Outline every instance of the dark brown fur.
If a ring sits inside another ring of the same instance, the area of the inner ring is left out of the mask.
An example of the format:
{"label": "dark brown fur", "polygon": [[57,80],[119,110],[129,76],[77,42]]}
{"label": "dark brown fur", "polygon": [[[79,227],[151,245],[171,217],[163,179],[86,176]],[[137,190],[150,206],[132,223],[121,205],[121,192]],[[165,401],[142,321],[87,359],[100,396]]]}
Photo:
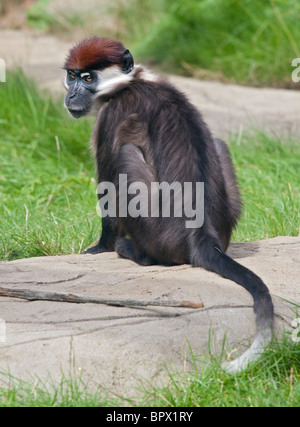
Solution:
{"label": "dark brown fur", "polygon": [[[99,182],[106,181],[116,182],[120,173],[128,173],[129,182],[142,181],[149,185],[152,181],[163,182],[205,182],[205,226],[197,231],[184,228],[185,218],[126,218],[117,220],[132,238],[134,243],[138,228],[145,230],[142,236],[138,236],[141,245],[157,262],[170,264],[175,258],[191,262],[189,245],[191,235],[203,235],[207,231],[219,241],[225,251],[228,246],[232,229],[236,223],[240,212],[240,200],[236,185],[234,194],[228,194],[229,190],[225,185],[224,175],[227,171],[225,165],[222,171],[216,147],[210,134],[200,115],[181,93],[166,82],[146,82],[142,80],[136,80],[128,87],[110,98],[101,117],[96,154],[97,160]],[[223,142],[218,142],[225,153],[227,149]],[[138,155],[138,149],[143,153],[144,161]]]}

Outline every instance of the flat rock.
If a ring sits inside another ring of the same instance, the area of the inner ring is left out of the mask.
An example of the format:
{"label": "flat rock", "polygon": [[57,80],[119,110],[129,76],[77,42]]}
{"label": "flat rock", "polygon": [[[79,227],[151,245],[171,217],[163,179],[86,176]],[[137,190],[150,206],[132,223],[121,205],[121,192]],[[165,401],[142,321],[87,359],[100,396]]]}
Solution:
{"label": "flat rock", "polygon": [[[81,304],[47,301],[30,301],[8,297],[0,297],[0,316],[2,320],[2,333],[0,337],[0,371],[9,372],[16,377],[32,381],[37,377],[45,381],[59,382],[62,372],[66,375],[73,370],[74,359],[76,374],[93,388],[102,387],[124,396],[137,396],[140,381],[145,379],[158,384],[166,382],[165,365],[175,366],[180,370],[189,369],[190,345],[195,355],[206,354],[209,342],[214,353],[220,353],[225,333],[228,351],[237,348],[237,353],[246,349],[255,333],[255,322],[250,294],[236,284],[207,271],[186,265],[171,267],[156,266],[142,267],[130,261],[121,259],[113,252],[99,255],[77,255],[35,258],[0,263],[0,286],[15,289],[19,288],[35,291],[58,291],[92,297],[144,300],[170,300],[203,302],[204,307],[199,309],[164,307],[116,307],[89,303]],[[291,322],[296,316],[292,306],[288,301],[300,303],[299,279],[300,275],[300,237],[278,237],[264,241],[232,244],[229,251],[232,257],[261,276],[271,291],[275,305],[276,318],[275,325],[276,333],[280,335],[283,330],[291,330]],[[7,334],[3,333],[4,321]]]}

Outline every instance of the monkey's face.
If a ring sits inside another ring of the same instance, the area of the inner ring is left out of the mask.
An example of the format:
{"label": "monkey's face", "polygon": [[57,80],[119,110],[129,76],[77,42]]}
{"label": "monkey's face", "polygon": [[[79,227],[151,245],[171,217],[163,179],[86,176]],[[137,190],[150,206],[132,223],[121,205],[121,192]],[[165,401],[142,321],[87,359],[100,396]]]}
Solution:
{"label": "monkey's face", "polygon": [[74,70],[67,70],[67,75],[65,81],[65,86],[68,92],[65,98],[65,106],[73,117],[77,119],[90,113],[91,111],[94,99],[97,92],[98,82],[98,74],[93,71],[89,71],[85,72]]}
{"label": "monkey's face", "polygon": [[63,67],[67,71],[67,75],[65,79],[65,87],[68,92],[65,101],[65,106],[73,117],[79,118],[90,113],[97,114],[102,104],[101,96],[106,96],[111,95],[121,88],[129,84],[132,79],[132,71],[134,67],[134,61],[130,51],[123,46],[121,42],[99,37],[94,37],[84,40],[71,49]]}

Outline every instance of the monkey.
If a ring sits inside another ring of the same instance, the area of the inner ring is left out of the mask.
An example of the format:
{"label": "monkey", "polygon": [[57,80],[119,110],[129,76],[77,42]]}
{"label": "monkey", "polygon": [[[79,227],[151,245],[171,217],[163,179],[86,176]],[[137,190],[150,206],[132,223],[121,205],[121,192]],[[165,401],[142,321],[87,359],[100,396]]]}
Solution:
{"label": "monkey", "polygon": [[[152,73],[142,66],[135,64],[132,54],[121,42],[97,36],[82,41],[71,48],[64,65],[66,71],[65,86],[66,90],[65,105],[71,116],[77,119],[90,114],[96,115],[91,141],[95,156],[99,184],[105,182],[112,183],[117,189],[117,202],[122,198],[120,177],[127,177],[127,189],[136,182],[142,183],[149,191],[154,182],[181,183],[179,184],[204,182],[204,196],[203,200],[204,220],[200,227],[186,227],[187,215],[162,217],[162,197],[159,198],[158,215],[123,216],[119,205],[115,216],[107,215],[102,217],[102,231],[98,243],[84,252],[88,254],[116,251],[120,257],[129,259],[141,265],[167,265],[189,264],[193,267],[200,267],[235,282],[249,292],[253,299],[257,330],[253,343],[241,356],[226,365],[226,369],[233,373],[244,369],[261,354],[272,337],[274,310],[272,299],[269,290],[260,277],[234,260],[226,254],[233,230],[241,214],[242,203],[233,164],[226,143],[213,137],[200,112],[191,104],[186,95],[165,79]],[[198,194],[193,190],[189,197],[193,208],[197,202]],[[127,204],[133,203],[134,193],[128,195]],[[171,193],[170,204],[175,205],[175,194]],[[100,203],[105,195],[99,196]]]}

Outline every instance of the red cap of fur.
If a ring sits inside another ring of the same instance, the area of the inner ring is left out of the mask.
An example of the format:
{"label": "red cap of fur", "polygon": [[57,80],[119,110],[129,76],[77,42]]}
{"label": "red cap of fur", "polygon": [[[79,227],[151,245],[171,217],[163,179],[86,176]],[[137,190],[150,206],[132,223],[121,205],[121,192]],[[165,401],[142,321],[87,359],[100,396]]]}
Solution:
{"label": "red cap of fur", "polygon": [[95,37],[84,40],[70,50],[69,55],[63,68],[71,70],[100,70],[115,64],[122,64],[123,54],[125,50],[124,46],[120,42],[104,38]]}

